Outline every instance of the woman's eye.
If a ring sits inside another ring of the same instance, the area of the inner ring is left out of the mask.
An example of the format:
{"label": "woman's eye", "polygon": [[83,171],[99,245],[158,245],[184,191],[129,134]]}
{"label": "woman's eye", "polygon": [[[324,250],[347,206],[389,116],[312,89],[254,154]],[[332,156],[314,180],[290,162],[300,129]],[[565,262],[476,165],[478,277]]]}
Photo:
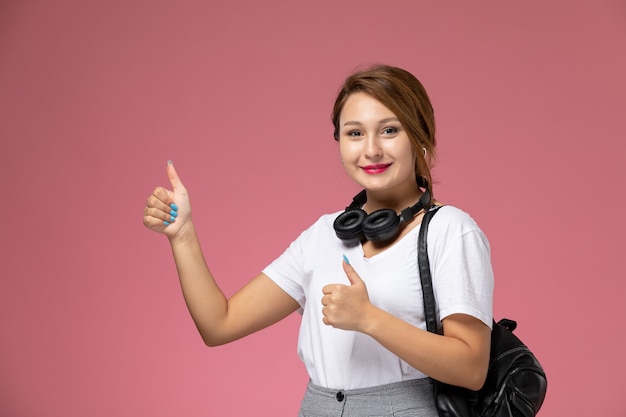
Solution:
{"label": "woman's eye", "polygon": [[361,136],[361,132],[357,131],[351,131],[347,133],[348,136],[353,137],[357,137]]}
{"label": "woman's eye", "polygon": [[383,134],[390,135],[392,135],[398,132],[398,129],[394,127],[388,127],[383,130]]}

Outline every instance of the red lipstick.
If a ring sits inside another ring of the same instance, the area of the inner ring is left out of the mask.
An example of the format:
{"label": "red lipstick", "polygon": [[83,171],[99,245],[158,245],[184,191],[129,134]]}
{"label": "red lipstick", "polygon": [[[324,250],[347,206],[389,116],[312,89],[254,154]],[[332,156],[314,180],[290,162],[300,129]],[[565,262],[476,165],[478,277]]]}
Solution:
{"label": "red lipstick", "polygon": [[361,167],[366,173],[371,174],[378,174],[383,172],[392,164],[373,164],[375,165],[370,165]]}

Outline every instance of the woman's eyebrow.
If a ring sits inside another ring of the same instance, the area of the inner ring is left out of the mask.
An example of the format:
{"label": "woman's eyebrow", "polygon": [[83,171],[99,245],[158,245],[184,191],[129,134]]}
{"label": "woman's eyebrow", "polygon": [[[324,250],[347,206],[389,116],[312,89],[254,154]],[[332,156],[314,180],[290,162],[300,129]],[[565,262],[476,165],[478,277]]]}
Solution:
{"label": "woman's eyebrow", "polygon": [[[389,117],[391,118],[386,118],[379,121],[378,120],[378,124],[383,124],[391,122],[398,122],[399,120],[398,118],[394,117]],[[358,121],[347,121],[342,125],[344,126],[357,125],[362,125],[362,123]]]}

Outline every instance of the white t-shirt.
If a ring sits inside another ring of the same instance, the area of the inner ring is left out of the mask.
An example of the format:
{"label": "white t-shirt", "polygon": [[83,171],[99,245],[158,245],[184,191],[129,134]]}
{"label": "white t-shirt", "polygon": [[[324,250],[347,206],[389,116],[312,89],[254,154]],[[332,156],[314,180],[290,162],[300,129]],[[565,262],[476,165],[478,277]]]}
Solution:
{"label": "white t-shirt", "polygon": [[[366,284],[371,302],[378,307],[420,328],[425,329],[422,294],[417,262],[417,241],[420,227],[416,226],[406,235],[384,251],[370,258],[365,258],[361,244],[347,245],[336,237],[332,224],[339,213],[324,215],[294,241],[285,252],[262,271],[300,304],[302,317],[298,343],[298,352],[314,384],[329,388],[355,389],[426,377],[423,373],[410,366],[370,337],[359,332],[336,329],[323,323],[321,309],[322,287],[332,283],[350,284],[342,267],[342,256],[346,255],[353,267]],[[493,276],[488,241],[471,217],[460,209],[450,206],[443,206],[430,222],[428,234],[428,251],[439,320],[455,313],[464,313],[475,317],[492,327]]]}

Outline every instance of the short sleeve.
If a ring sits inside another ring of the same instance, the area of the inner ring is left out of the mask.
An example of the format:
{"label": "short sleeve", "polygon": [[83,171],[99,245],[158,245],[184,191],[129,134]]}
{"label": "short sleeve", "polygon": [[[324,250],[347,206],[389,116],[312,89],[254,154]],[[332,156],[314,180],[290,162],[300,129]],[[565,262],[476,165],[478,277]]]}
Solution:
{"label": "short sleeve", "polygon": [[[491,328],[493,317],[493,296],[494,282],[489,243],[485,235],[469,215],[458,209],[451,207],[443,207],[438,215],[434,216],[429,229],[429,236],[428,249],[433,279],[433,284],[440,320],[450,315],[460,313],[470,315],[477,318]],[[444,215],[439,218],[440,213]]]}
{"label": "short sleeve", "polygon": [[302,283],[304,275],[303,266],[303,241],[307,239],[310,230],[305,230],[297,239],[293,241],[283,253],[265,268],[261,271],[266,275],[295,300],[296,300],[303,309],[306,299]]}

